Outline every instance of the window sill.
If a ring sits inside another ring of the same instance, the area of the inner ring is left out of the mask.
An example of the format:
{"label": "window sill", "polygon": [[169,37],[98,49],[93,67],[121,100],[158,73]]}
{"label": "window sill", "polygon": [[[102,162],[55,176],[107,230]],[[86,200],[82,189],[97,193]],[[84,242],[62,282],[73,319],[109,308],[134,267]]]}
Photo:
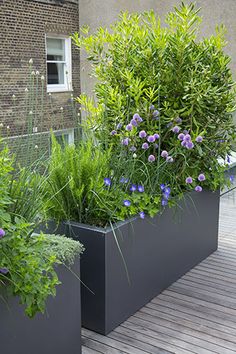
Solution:
{"label": "window sill", "polygon": [[47,85],[47,93],[64,93],[68,92],[69,93],[73,92],[73,88],[59,87],[58,88],[54,87],[48,87]]}

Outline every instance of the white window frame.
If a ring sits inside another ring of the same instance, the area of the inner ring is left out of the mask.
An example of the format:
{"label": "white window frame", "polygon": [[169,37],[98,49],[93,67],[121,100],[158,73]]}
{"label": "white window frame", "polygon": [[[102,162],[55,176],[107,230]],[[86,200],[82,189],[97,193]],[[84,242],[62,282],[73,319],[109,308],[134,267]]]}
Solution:
{"label": "white window frame", "polygon": [[74,144],[74,128],[67,128],[69,129],[65,129],[53,131],[53,134],[56,136],[61,136],[68,135],[68,145],[70,145]]}
{"label": "white window frame", "polygon": [[47,60],[47,40],[48,38],[55,39],[60,39],[64,40],[65,46],[65,61],[62,62],[65,63],[64,68],[64,84],[47,84],[47,92],[62,92],[73,91],[72,84],[72,66],[71,45],[71,38],[66,36],[53,34],[46,34],[45,38],[46,52],[46,68],[48,62],[51,62]]}

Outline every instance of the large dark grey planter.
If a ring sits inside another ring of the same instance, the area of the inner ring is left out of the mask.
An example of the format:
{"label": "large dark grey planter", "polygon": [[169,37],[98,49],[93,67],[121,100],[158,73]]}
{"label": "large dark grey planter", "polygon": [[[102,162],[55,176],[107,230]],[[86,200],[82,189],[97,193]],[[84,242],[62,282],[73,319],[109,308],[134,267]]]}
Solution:
{"label": "large dark grey planter", "polygon": [[[37,314],[34,319],[29,319],[24,313],[23,306],[19,305],[18,299],[11,297],[7,299],[7,306],[0,297],[0,353],[5,354],[81,354],[81,321],[80,298],[80,281],[67,269],[63,266],[58,266],[58,275],[62,284],[57,287],[57,294],[55,298],[49,298],[47,305],[47,315]],[[79,277],[79,259],[77,259],[74,265],[74,270]],[[0,296],[5,296],[3,289],[1,287],[0,292]]]}
{"label": "large dark grey planter", "polygon": [[121,255],[118,249],[115,237],[111,228],[103,229],[73,222],[60,224],[59,231],[80,241],[85,247],[85,251],[81,259],[81,279],[91,291],[82,285],[82,325],[90,329],[103,334],[107,334],[189,270],[217,249],[218,239],[219,193],[205,191],[201,193],[189,193],[177,208],[166,209],[161,215],[143,220],[136,218],[121,223],[115,229],[117,239],[127,266],[130,282],[129,282]]}

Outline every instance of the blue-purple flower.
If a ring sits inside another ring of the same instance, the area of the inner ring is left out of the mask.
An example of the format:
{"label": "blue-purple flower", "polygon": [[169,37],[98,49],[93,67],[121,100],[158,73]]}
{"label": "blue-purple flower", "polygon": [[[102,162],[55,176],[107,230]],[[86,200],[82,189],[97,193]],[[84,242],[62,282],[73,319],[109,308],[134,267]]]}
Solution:
{"label": "blue-purple flower", "polygon": [[231,160],[229,155],[227,155],[227,163],[230,164]]}
{"label": "blue-purple flower", "polygon": [[161,157],[166,158],[167,158],[169,154],[168,153],[166,150],[163,150],[161,153]]}
{"label": "blue-purple flower", "polygon": [[142,210],[140,213],[139,211],[139,215],[141,219],[144,219],[145,218],[145,214]]}
{"label": "blue-purple flower", "polygon": [[168,204],[168,200],[164,199],[162,199],[161,204],[163,206],[167,206]]}
{"label": "blue-purple flower", "polygon": [[182,124],[182,119],[179,117],[178,116],[175,120],[175,122],[180,124],[181,122]]}
{"label": "blue-purple flower", "polygon": [[113,136],[117,134],[117,131],[116,130],[112,130],[111,133],[112,137]]}
{"label": "blue-purple flower", "polygon": [[151,112],[152,111],[155,110],[155,107],[152,103],[149,108]]}
{"label": "blue-purple flower", "polygon": [[143,120],[138,113],[135,113],[133,116],[133,120],[137,121],[135,122],[141,123]]}
{"label": "blue-purple flower", "polygon": [[202,187],[200,186],[196,186],[195,189],[196,192],[202,192]]}
{"label": "blue-purple flower", "polygon": [[155,137],[151,135],[152,136],[148,136],[147,139],[148,142],[151,143],[155,142]]}
{"label": "blue-purple flower", "polygon": [[137,190],[137,186],[133,184],[132,184],[130,188],[131,193],[132,192],[135,192]]}
{"label": "blue-purple flower", "polygon": [[137,150],[135,146],[131,146],[130,149],[131,152],[135,152]]}
{"label": "blue-purple flower", "polygon": [[190,134],[186,134],[184,137],[184,141],[188,142],[191,141],[191,137]]}
{"label": "blue-purple flower", "polygon": [[198,179],[200,182],[204,181],[206,178],[204,174],[202,172],[200,175],[199,173]]}
{"label": "blue-purple flower", "polygon": [[146,138],[147,134],[144,130],[143,130],[139,132],[139,137],[142,138]]}
{"label": "blue-purple flower", "polygon": [[195,141],[199,143],[201,143],[203,141],[203,137],[199,135],[199,136],[196,137]]}
{"label": "blue-purple flower", "polygon": [[127,146],[128,146],[128,145],[130,141],[130,139],[128,138],[124,138],[121,143],[123,144],[121,145]]}
{"label": "blue-purple flower", "polygon": [[118,123],[116,128],[117,130],[121,129],[123,124],[122,123]]}
{"label": "blue-purple flower", "polygon": [[173,122],[169,122],[166,126],[168,128],[170,128],[173,124]]}
{"label": "blue-purple flower", "polygon": [[138,185],[138,191],[141,193],[145,192],[144,191],[144,186],[140,185]]}
{"label": "blue-purple flower", "polygon": [[194,147],[194,143],[191,141],[187,141],[186,144],[187,149],[193,149]]}
{"label": "blue-purple flower", "polygon": [[232,184],[234,181],[234,175],[230,175],[229,179]]}
{"label": "blue-purple flower", "polygon": [[157,149],[158,149],[159,145],[158,144],[154,144],[154,148]]}
{"label": "blue-purple flower", "polygon": [[5,236],[5,232],[1,227],[0,229],[0,239],[4,237]]}
{"label": "blue-purple flower", "polygon": [[124,206],[129,207],[131,205],[131,201],[127,200],[124,200],[123,202]]}
{"label": "blue-purple flower", "polygon": [[127,182],[128,184],[128,179],[124,177],[121,177],[120,179],[120,183],[126,184]]}
{"label": "blue-purple flower", "polygon": [[160,184],[160,187],[161,191],[164,191],[166,187],[166,185],[164,184]]}
{"label": "blue-purple flower", "polygon": [[157,133],[155,133],[154,136],[157,141],[160,137],[161,136]]}
{"label": "blue-purple flower", "polygon": [[183,133],[181,133],[178,135],[178,139],[181,141],[183,141],[185,136]]}
{"label": "blue-purple flower", "polygon": [[148,160],[150,162],[154,162],[156,159],[154,155],[149,155]]}
{"label": "blue-purple flower", "polygon": [[178,134],[181,128],[179,126],[175,126],[172,128],[172,132],[175,132],[173,133]]}
{"label": "blue-purple flower", "polygon": [[155,119],[159,119],[160,112],[158,110],[154,110],[152,114],[153,118]]}
{"label": "blue-purple flower", "polygon": [[0,273],[4,275],[5,275],[10,271],[6,268],[0,268]]}
{"label": "blue-purple flower", "polygon": [[132,119],[130,123],[131,125],[137,127],[138,125],[137,121],[134,119]]}
{"label": "blue-purple flower", "polygon": [[142,149],[147,150],[149,147],[148,142],[147,144],[146,142],[142,144]]}
{"label": "blue-purple flower", "polygon": [[128,131],[131,131],[133,127],[132,124],[129,123],[126,127],[127,132]]}
{"label": "blue-purple flower", "polygon": [[105,186],[110,186],[111,184],[111,179],[109,178],[104,178],[104,182]]}
{"label": "blue-purple flower", "polygon": [[192,177],[187,177],[185,181],[186,181],[187,184],[191,184],[193,181]]}

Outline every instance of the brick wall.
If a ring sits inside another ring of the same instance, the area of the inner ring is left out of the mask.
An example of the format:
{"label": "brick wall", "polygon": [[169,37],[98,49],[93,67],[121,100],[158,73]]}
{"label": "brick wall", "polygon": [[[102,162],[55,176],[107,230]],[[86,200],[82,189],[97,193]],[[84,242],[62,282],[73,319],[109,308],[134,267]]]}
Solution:
{"label": "brick wall", "polygon": [[[2,129],[3,134],[12,135],[16,135],[27,132],[37,125],[38,131],[45,131],[52,127],[54,130],[73,127],[75,124],[75,109],[74,105],[71,101],[71,95],[77,96],[80,92],[80,71],[79,52],[72,44],[72,80],[73,92],[53,93],[49,96],[46,91],[46,80],[41,81],[41,76],[46,77],[46,61],[45,34],[50,33],[64,35],[69,35],[74,32],[79,30],[79,13],[77,0],[0,0],[1,11],[0,12],[0,41],[1,45],[0,58],[0,123],[4,125]],[[31,69],[29,66],[29,61],[32,57],[33,63]],[[29,117],[29,111],[32,111],[32,117]],[[35,75],[31,75],[32,70]],[[28,92],[24,92],[27,87]],[[26,122],[30,120],[30,125]]]}

